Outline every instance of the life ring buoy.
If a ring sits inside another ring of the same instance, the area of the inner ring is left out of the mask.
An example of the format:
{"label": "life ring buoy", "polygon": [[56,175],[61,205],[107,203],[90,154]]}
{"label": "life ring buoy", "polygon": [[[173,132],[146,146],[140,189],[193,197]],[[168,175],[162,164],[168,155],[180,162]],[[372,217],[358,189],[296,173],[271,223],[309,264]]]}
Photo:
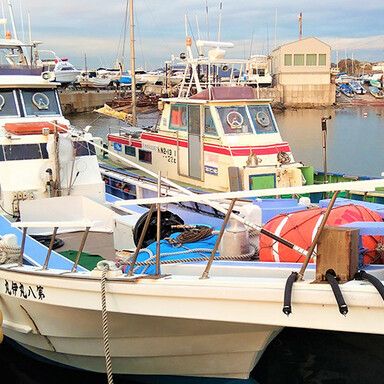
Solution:
{"label": "life ring buoy", "polygon": [[[265,224],[264,229],[268,230],[276,235],[285,239],[304,249],[308,249],[312,242],[325,211],[323,208],[316,208],[292,213],[279,215],[273,218]],[[349,205],[335,207],[331,212],[327,221],[327,225],[337,226],[358,221],[377,222],[381,222],[382,220],[379,214],[365,207],[351,204]],[[272,262],[276,261],[285,262],[304,262],[304,256],[264,235],[261,234],[259,256],[261,261],[265,261]],[[362,236],[362,244],[365,249],[363,262],[366,264],[370,264],[376,260],[376,249],[379,243],[383,240],[381,236]]]}

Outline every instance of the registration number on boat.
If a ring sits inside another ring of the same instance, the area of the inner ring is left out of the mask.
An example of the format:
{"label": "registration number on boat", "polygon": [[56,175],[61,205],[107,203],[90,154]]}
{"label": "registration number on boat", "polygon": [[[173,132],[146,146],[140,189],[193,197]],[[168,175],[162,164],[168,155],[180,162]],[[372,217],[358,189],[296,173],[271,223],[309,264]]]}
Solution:
{"label": "registration number on boat", "polygon": [[44,300],[45,298],[44,287],[40,285],[34,286],[29,285],[18,282],[12,281],[4,280],[5,294],[16,297],[27,299],[33,299]]}

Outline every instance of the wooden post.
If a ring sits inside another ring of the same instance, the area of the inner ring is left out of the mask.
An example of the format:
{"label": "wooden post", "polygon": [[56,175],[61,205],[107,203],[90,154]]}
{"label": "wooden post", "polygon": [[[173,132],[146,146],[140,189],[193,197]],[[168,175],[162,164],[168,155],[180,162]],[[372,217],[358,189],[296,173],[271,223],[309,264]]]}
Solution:
{"label": "wooden post", "polygon": [[325,275],[327,271],[332,270],[335,272],[337,279],[341,282],[346,282],[353,279],[358,269],[358,244],[359,230],[350,228],[326,226],[323,230],[318,243],[316,265],[316,283],[326,281]]}

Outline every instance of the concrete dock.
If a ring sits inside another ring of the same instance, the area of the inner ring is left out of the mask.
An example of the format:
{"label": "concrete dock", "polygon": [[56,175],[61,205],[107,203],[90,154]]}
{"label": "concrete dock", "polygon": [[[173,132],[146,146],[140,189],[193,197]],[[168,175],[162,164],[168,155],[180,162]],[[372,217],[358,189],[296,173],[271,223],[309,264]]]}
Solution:
{"label": "concrete dock", "polygon": [[89,89],[87,90],[60,90],[59,95],[64,114],[87,112],[93,111],[96,108],[102,107],[107,101],[112,101],[114,97],[118,96],[117,90],[109,90]]}

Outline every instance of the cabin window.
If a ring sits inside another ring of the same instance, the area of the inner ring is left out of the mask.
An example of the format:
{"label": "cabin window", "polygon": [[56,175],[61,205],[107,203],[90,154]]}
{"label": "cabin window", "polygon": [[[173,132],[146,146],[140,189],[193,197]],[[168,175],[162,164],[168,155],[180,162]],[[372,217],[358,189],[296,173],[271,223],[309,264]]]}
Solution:
{"label": "cabin window", "polygon": [[74,141],[73,143],[75,151],[76,157],[87,156],[89,156],[89,150],[88,143],[84,141]]}
{"label": "cabin window", "polygon": [[136,148],[131,146],[125,145],[125,154],[131,156],[136,157]]}
{"label": "cabin window", "polygon": [[260,77],[264,77],[265,75],[265,69],[258,69],[258,74]]}
{"label": "cabin window", "polygon": [[319,54],[319,66],[325,66],[326,64],[326,54]]}
{"label": "cabin window", "polygon": [[309,66],[316,66],[317,64],[317,54],[307,54],[306,57],[306,65]]}
{"label": "cabin window", "polygon": [[5,160],[3,146],[0,146],[0,161],[4,161]]}
{"label": "cabin window", "polygon": [[13,116],[17,116],[19,115],[15,98],[15,95],[13,91],[9,90],[9,91],[4,90],[0,92],[0,117]]}
{"label": "cabin window", "polygon": [[268,106],[264,105],[257,106],[248,106],[250,114],[256,133],[259,134],[276,133],[277,130]]}
{"label": "cabin window", "polygon": [[31,116],[58,115],[60,115],[60,109],[56,95],[56,91],[52,89],[27,89],[21,91],[22,99],[25,110],[26,115]]}
{"label": "cabin window", "polygon": [[217,108],[222,124],[225,134],[253,134],[253,130],[247,114],[246,110],[244,106],[235,106],[231,107],[219,107]]}
{"label": "cabin window", "polygon": [[304,54],[294,54],[294,66],[303,66],[304,64]]}
{"label": "cabin window", "polygon": [[152,152],[144,150],[139,149],[139,161],[141,161],[147,163],[152,164]]}
{"label": "cabin window", "polygon": [[218,136],[214,121],[209,107],[207,108],[205,108],[205,117],[204,134],[214,136]]}
{"label": "cabin window", "polygon": [[284,57],[284,65],[287,66],[292,66],[292,54],[285,54]]}
{"label": "cabin window", "polygon": [[169,128],[175,130],[187,130],[188,118],[187,110],[187,106],[185,105],[172,105],[171,109],[171,113],[170,124]]}
{"label": "cabin window", "polygon": [[41,159],[42,155],[39,144],[20,144],[18,145],[4,145],[3,147],[5,158],[5,160],[9,161],[18,160],[22,160]]}

